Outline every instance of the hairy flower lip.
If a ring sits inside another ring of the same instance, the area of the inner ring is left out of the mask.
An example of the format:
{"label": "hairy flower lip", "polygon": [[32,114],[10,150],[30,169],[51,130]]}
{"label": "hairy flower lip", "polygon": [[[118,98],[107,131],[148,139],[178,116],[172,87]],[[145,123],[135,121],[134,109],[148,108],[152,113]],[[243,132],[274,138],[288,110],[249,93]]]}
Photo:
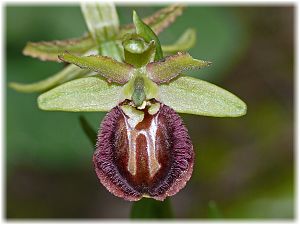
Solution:
{"label": "hairy flower lip", "polygon": [[[135,127],[135,131],[145,131],[150,125],[155,119],[158,121],[157,126],[158,130],[155,134],[156,145],[155,146],[155,156],[149,157],[151,147],[148,140],[141,138],[148,136],[137,136],[134,143],[136,142],[135,157],[131,159],[134,164],[129,164],[130,155],[128,151],[132,151],[126,146],[129,142],[126,138],[124,127],[126,120],[123,112],[119,106],[114,107],[106,116],[102,122],[93,159],[96,173],[101,183],[114,195],[130,201],[137,201],[144,197],[150,197],[162,201],[167,197],[175,194],[184,187],[192,175],[194,159],[194,153],[192,144],[186,128],[178,114],[173,109],[161,103],[159,111],[155,115],[145,114],[145,119]],[[115,146],[121,146],[119,149]],[[154,162],[157,161],[159,166]],[[146,143],[147,147],[143,147]],[[128,165],[132,166],[129,169]],[[166,143],[165,145],[160,143]],[[152,173],[152,176],[148,175]]]}

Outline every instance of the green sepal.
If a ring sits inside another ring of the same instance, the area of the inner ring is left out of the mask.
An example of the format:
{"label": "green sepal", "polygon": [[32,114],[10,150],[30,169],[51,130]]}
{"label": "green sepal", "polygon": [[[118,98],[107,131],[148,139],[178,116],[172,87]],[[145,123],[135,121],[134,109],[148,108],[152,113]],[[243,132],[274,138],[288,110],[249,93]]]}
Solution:
{"label": "green sepal", "polygon": [[126,83],[130,78],[132,74],[131,73],[133,72],[133,68],[131,65],[120,62],[113,59],[109,57],[97,55],[85,56],[77,56],[70,54],[66,52],[58,56],[63,61],[74,64],[80,67],[81,68],[90,70],[98,73],[102,76],[108,79],[108,82],[113,82],[117,83],[122,84]]}
{"label": "green sepal", "polygon": [[155,41],[156,48],[155,57],[155,62],[163,57],[163,54],[159,39],[158,38],[152,29],[146,24],[142,21],[135,11],[133,11],[133,21],[135,25],[136,31],[137,34],[143,38],[147,42],[149,42],[153,40]]}
{"label": "green sepal", "polygon": [[159,95],[158,100],[171,107],[178,113],[185,113],[199,115],[218,117],[236,117],[241,116],[246,114],[247,108],[246,104],[243,101],[233,94],[215,85],[202,80],[191,77],[185,76],[180,76],[168,84],[163,84],[159,86]]}
{"label": "green sepal", "polygon": [[83,78],[78,79],[65,83],[42,94],[38,98],[38,105],[41,110],[57,111],[84,112],[108,111],[123,101],[121,93],[122,86],[114,84],[113,83],[109,84],[104,78],[97,76],[93,76],[89,77]]}
{"label": "green sepal", "polygon": [[154,62],[147,64],[146,68],[148,76],[151,80],[158,84],[168,82],[172,79],[179,75],[181,73],[188,70],[199,69],[210,65],[211,63],[207,61],[205,61],[194,59],[187,53],[182,53],[180,52],[175,55],[171,55],[160,61]]}
{"label": "green sepal", "polygon": [[164,53],[170,53],[168,54],[175,53],[176,53],[180,51],[187,51],[195,45],[196,41],[196,30],[191,28],[188,28],[177,40],[176,42],[170,45],[161,45]]}

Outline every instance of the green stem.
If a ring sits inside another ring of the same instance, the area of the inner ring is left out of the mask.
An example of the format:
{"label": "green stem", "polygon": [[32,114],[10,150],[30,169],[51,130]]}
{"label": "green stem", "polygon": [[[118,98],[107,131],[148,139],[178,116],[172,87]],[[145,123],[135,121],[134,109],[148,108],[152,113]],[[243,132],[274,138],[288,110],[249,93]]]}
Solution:
{"label": "green stem", "polygon": [[144,198],[137,202],[134,202],[132,206],[131,213],[130,217],[134,219],[152,219],[165,218],[165,219],[169,218],[173,218],[173,214],[172,212],[170,199],[168,198],[162,202],[147,198]]}
{"label": "green stem", "polygon": [[84,132],[85,133],[87,137],[90,141],[93,147],[95,146],[97,137],[97,133],[92,127],[89,123],[84,116],[81,115],[79,118],[81,127]]}

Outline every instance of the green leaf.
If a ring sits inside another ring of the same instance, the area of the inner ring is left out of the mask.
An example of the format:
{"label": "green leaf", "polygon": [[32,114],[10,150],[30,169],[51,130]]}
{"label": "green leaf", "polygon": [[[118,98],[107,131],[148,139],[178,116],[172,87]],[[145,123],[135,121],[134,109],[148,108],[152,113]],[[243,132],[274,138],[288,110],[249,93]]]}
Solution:
{"label": "green leaf", "polygon": [[43,94],[38,97],[38,104],[39,108],[43,110],[56,111],[84,112],[104,111],[108,111],[117,105],[121,99],[120,100],[122,86],[108,83],[102,77],[96,76],[92,76],[90,77],[82,78],[71,81],[63,84]]}
{"label": "green leaf", "polygon": [[88,70],[83,70],[74,65],[68,65],[68,66],[64,68],[64,69],[50,77],[44,80],[37,82],[29,84],[25,84],[14,82],[9,83],[9,87],[20,92],[28,93],[35,92],[42,92],[50,89],[58,85],[68,81],[74,79],[85,76],[86,76],[92,73]]}
{"label": "green leaf", "polygon": [[174,44],[170,45],[162,45],[162,48],[163,52],[168,53],[176,53],[180,51],[187,51],[195,45],[196,41],[196,33],[195,29],[189,28],[178,38],[178,39]]}
{"label": "green leaf", "polygon": [[133,11],[133,21],[135,25],[136,31],[136,33],[146,40],[145,41],[149,42],[153,40],[155,41],[156,49],[155,57],[155,61],[159,60],[159,59],[163,58],[163,53],[161,47],[160,42],[158,38],[151,28],[141,20],[135,11]]}
{"label": "green leaf", "polygon": [[79,118],[81,127],[86,135],[90,141],[93,147],[96,145],[97,135],[97,133],[92,127],[89,123],[84,116],[81,115]]}
{"label": "green leaf", "polygon": [[194,59],[187,53],[183,53],[179,52],[178,54],[166,57],[166,58],[160,61],[149,63],[146,67],[147,72],[150,79],[159,84],[160,83],[168,82],[172,79],[176,77],[181,73],[184,71],[188,70],[199,69],[207,66],[211,64],[211,62]]}
{"label": "green leaf", "polygon": [[173,218],[173,215],[171,207],[170,199],[168,198],[162,202],[161,201],[157,201],[153,199],[145,198],[140,199],[142,200],[133,203],[130,217],[136,219],[148,219],[169,218]]}
{"label": "green leaf", "polygon": [[133,71],[133,67],[131,65],[120,62],[117,61],[109,57],[97,55],[85,56],[76,56],[68,53],[64,53],[60,55],[59,54],[59,59],[66,62],[74,64],[80,67],[81,68],[90,70],[98,73],[102,76],[108,79],[109,82],[115,82],[120,84],[124,84],[125,83],[129,80],[131,76]]}
{"label": "green leaf", "polygon": [[87,2],[89,3],[81,3],[81,10],[85,19],[88,29],[92,36],[95,41],[100,45],[103,41],[111,40],[118,34],[119,30],[119,21],[117,12],[115,7],[113,3],[109,2],[101,2],[103,3],[98,2],[93,3]]}
{"label": "green leaf", "polygon": [[159,100],[165,104],[171,107],[176,111],[180,113],[185,113],[208,116],[221,117],[236,117],[241,116],[246,114],[247,107],[245,103],[237,97],[231,93],[213,84],[194,78],[186,76],[180,76],[168,84],[163,84],[159,86],[160,93],[159,94]]}
{"label": "green leaf", "polygon": [[23,50],[23,54],[27,56],[30,56],[44,61],[48,60],[49,61],[58,61],[59,63],[58,54],[59,54],[65,51],[72,52],[70,53],[82,55],[90,50],[96,46],[95,42],[89,37],[91,36],[83,36],[85,37],[75,39],[63,40],[58,40],[46,42],[45,41],[39,42],[28,42]]}

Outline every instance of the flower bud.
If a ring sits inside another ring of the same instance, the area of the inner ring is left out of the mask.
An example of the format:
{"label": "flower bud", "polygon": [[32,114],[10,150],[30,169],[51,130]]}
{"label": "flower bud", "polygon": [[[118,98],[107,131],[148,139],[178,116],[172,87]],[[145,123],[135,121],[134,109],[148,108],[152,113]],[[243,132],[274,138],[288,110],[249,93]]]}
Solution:
{"label": "flower bud", "polygon": [[167,106],[160,103],[156,111],[148,111],[148,106],[142,111],[144,114],[141,120],[133,120],[124,112],[120,106],[114,107],[106,116],[101,125],[93,158],[95,169],[100,182],[113,194],[126,200],[133,201],[139,200],[143,197],[150,197],[159,200],[163,200],[168,196],[172,196],[185,186],[186,182],[190,179],[193,170],[194,154],[193,147],[190,138],[181,118],[174,110]]}

